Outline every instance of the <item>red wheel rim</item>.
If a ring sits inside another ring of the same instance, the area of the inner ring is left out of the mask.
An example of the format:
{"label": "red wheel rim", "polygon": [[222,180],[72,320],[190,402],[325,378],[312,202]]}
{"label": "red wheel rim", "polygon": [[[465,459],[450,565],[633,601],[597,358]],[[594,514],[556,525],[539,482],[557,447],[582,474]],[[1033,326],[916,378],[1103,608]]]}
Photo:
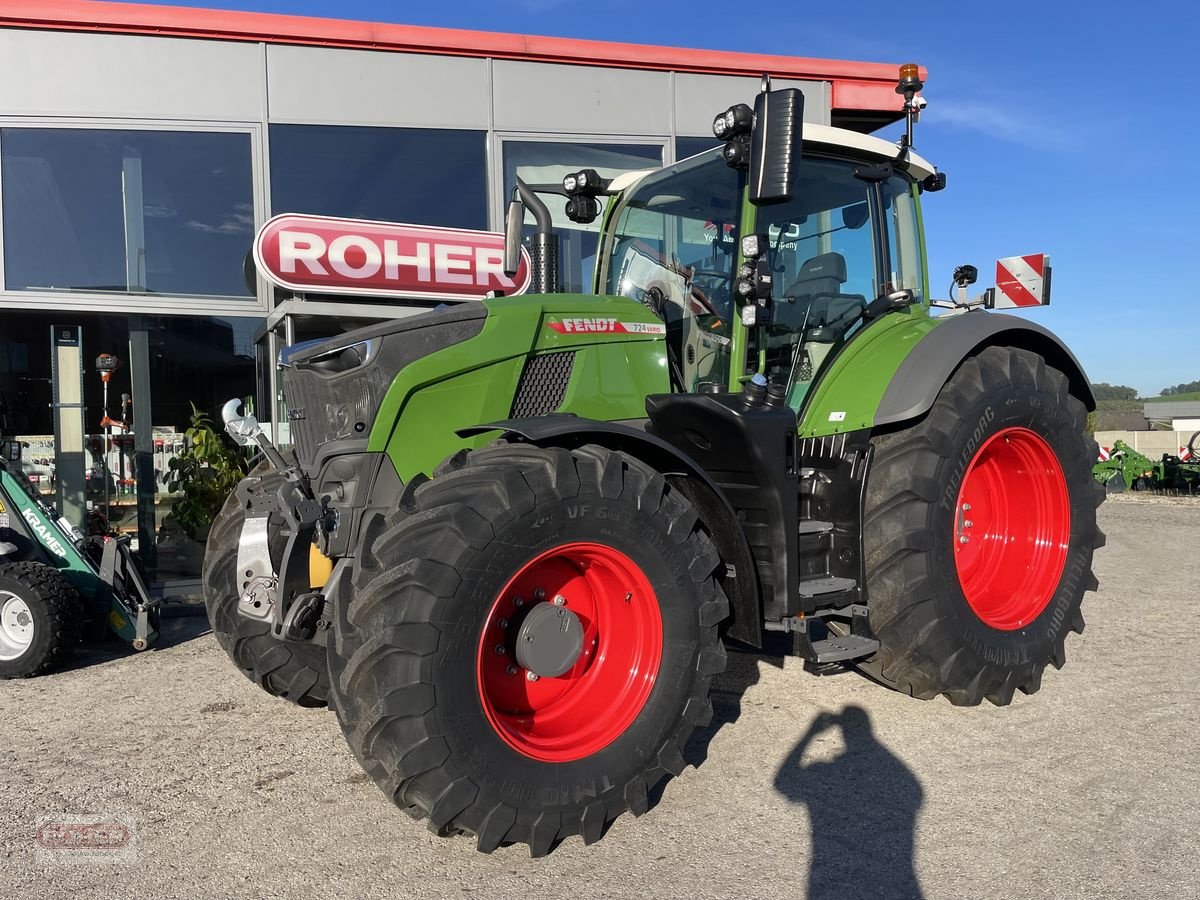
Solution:
{"label": "red wheel rim", "polygon": [[999,631],[1023,628],[1039,616],[1051,600],[1064,570],[1071,534],[1069,494],[1061,466],[1052,448],[1041,436],[1026,428],[1014,427],[1001,430],[979,448],[966,471],[957,499],[954,527],[955,564],[961,588],[970,607],[983,622]]}
{"label": "red wheel rim", "polygon": [[[561,545],[527,562],[507,583],[489,611],[479,642],[477,672],[478,690],[487,719],[498,735],[511,747],[526,756],[548,762],[567,762],[584,758],[603,749],[623,733],[641,713],[653,689],[662,658],[663,630],[657,598],[643,570],[626,555],[606,545],[581,542]],[[513,655],[513,643],[521,618],[535,602],[553,602],[555,596],[565,598],[566,608],[578,616],[584,630],[583,650],[573,667],[560,676],[530,680]]]}

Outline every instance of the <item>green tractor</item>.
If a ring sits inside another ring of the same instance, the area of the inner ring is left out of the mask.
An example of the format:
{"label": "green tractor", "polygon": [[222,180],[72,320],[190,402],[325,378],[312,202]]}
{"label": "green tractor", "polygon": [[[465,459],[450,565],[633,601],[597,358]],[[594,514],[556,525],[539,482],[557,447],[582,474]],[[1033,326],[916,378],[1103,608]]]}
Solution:
{"label": "green tractor", "polygon": [[50,506],[20,468],[0,458],[0,678],[17,678],[48,674],[64,664],[84,637],[100,638],[110,631],[139,651],[150,648],[159,637],[159,602],[151,598],[125,540],[111,536],[85,536]]}
{"label": "green tractor", "polygon": [[[932,316],[920,210],[921,193],[944,187],[945,178],[909,149],[919,81],[914,66],[901,79],[910,132],[897,146],[854,132],[803,124],[801,92],[771,89],[717,117],[713,132],[726,145],[661,169],[606,179],[588,169],[563,179],[568,215],[582,222],[602,215],[593,296],[557,293],[557,243],[539,186],[519,185],[510,209],[503,268],[516,284],[527,267],[533,290],[410,316],[286,350],[279,361],[292,447],[276,447],[234,399],[223,410],[228,433],[263,450],[264,460],[230,498],[211,534],[203,575],[214,632],[238,667],[269,692],[308,706],[332,706],[357,760],[393,802],[440,834],[473,834],[481,851],[523,842],[538,856],[571,834],[593,843],[622,812],[646,813],[656,783],[685,769],[684,744],[713,717],[709,686],[726,665],[725,641],[761,647],[767,631],[787,634],[795,653],[814,666],[852,664],[883,685],[916,697],[1002,705],[1039,689],[1046,665],[1063,666],[1066,634],[1082,631],[1081,598],[1098,586],[1091,569],[1102,489],[1090,474],[1097,447],[1085,434],[1090,385],[1075,357],[1046,329],[964,300]],[[372,241],[368,227],[328,241],[312,229],[289,233],[280,282],[334,269],[371,284],[405,264],[429,278],[429,253],[446,275],[466,256]],[[538,221],[526,260],[521,242],[525,209]],[[966,266],[956,274],[962,294],[974,275]],[[483,247],[475,257],[494,268],[499,258]]]}

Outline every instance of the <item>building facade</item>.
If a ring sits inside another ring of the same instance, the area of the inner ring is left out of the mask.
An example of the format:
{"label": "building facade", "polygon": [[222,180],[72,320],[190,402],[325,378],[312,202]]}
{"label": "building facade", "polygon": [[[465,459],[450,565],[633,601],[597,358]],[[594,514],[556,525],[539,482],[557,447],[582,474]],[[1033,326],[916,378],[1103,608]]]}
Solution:
{"label": "building facade", "polygon": [[[212,419],[228,397],[243,396],[265,421],[272,418],[275,355],[286,344],[347,329],[371,318],[413,312],[411,306],[278,296],[246,263],[254,231],[274,213],[299,212],[497,230],[517,174],[531,182],[556,182],[568,171],[591,166],[605,175],[663,165],[710,147],[713,114],[756,93],[761,72],[804,91],[806,120],[868,131],[899,118],[895,66],[115,3],[13,0],[0,9],[0,413],[0,436],[15,442],[22,467],[65,507],[105,512],[111,528],[133,533],[153,578],[187,578],[198,574],[203,538],[175,521],[171,466],[195,409]],[[68,381],[81,379],[84,430],[84,484],[64,488],[54,421]],[[562,221],[564,285],[587,291],[596,232]],[[81,341],[82,372],[66,371],[52,347],[57,336]],[[105,385],[93,363],[104,352],[123,361]],[[128,426],[99,427],[104,415]]]}

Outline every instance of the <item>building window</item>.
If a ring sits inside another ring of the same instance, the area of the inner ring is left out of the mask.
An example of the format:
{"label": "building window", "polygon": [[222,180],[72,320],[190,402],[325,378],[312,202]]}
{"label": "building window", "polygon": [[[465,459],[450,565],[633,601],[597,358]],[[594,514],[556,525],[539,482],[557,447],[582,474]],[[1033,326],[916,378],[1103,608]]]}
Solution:
{"label": "building window", "polygon": [[712,137],[678,137],[675,142],[676,160],[683,160],[719,146],[725,143]]}
{"label": "building window", "polygon": [[4,277],[6,290],[49,292],[67,291],[248,297],[252,295],[243,268],[254,234],[251,136],[247,133],[39,128],[7,128],[0,130],[0,171],[3,181]]}
{"label": "building window", "polygon": [[269,132],[270,142],[272,207],[274,213],[293,212],[476,229],[487,228],[486,134],[482,131],[305,125],[272,125]]}
{"label": "building window", "polygon": [[[511,195],[518,176],[529,185],[560,185],[565,174],[585,168],[595,169],[603,178],[610,178],[623,172],[662,167],[663,147],[656,144],[596,144],[506,140],[504,146],[505,202]],[[560,242],[560,288],[569,292],[591,293],[601,218],[590,224],[573,223],[565,215],[565,198],[561,194],[545,193],[540,195],[548,207]],[[525,231],[526,238],[534,234],[533,215],[527,209]]]}

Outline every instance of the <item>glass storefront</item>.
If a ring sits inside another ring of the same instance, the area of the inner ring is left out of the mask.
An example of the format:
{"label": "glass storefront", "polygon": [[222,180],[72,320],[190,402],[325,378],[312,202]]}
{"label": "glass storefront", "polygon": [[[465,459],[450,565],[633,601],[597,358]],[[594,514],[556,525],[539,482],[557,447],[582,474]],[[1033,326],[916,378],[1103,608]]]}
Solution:
{"label": "glass storefront", "polygon": [[487,228],[486,132],[465,130],[307,125],[272,125],[269,129],[273,212],[294,212],[477,229]]}
{"label": "glass storefront", "polygon": [[[220,407],[230,397],[254,398],[256,363],[253,336],[264,320],[252,317],[224,318],[208,316],[132,317],[62,313],[6,313],[0,339],[0,433],[21,443],[21,467],[47,496],[54,493],[57,478],[50,343],[52,326],[81,326],[83,342],[86,497],[90,526],[138,538],[138,505],[153,511],[153,549],[138,545],[139,555],[151,578],[162,580],[199,577],[206,531],[176,512],[176,505],[194,486],[172,489],[171,460],[178,457],[195,408],[220,428]],[[134,420],[136,399],[130,343],[131,330],[143,332],[148,359],[148,400],[152,425],[151,460],[152,483],[139,483],[136,474]],[[108,384],[106,407],[101,376],[92,364],[103,352],[117,356],[122,362]],[[104,417],[120,424],[101,427]]]}
{"label": "glass storefront", "polygon": [[49,292],[78,291],[250,297],[253,293],[243,274],[243,263],[255,230],[250,133],[60,128],[5,128],[0,131],[0,171],[3,177],[4,279],[6,290]]}
{"label": "glass storefront", "polygon": [[[595,169],[603,178],[611,178],[623,172],[654,168],[662,166],[663,146],[656,144],[622,144],[505,140],[503,144],[504,176],[504,196],[507,202],[519,177],[529,185],[561,185],[563,177],[571,172],[586,168]],[[565,291],[591,293],[600,225],[600,219],[587,225],[570,222],[565,213],[565,201],[562,194],[540,193],[551,214],[555,231],[560,237],[560,275],[562,287]],[[527,239],[534,233],[532,213],[527,211],[525,233]]]}

